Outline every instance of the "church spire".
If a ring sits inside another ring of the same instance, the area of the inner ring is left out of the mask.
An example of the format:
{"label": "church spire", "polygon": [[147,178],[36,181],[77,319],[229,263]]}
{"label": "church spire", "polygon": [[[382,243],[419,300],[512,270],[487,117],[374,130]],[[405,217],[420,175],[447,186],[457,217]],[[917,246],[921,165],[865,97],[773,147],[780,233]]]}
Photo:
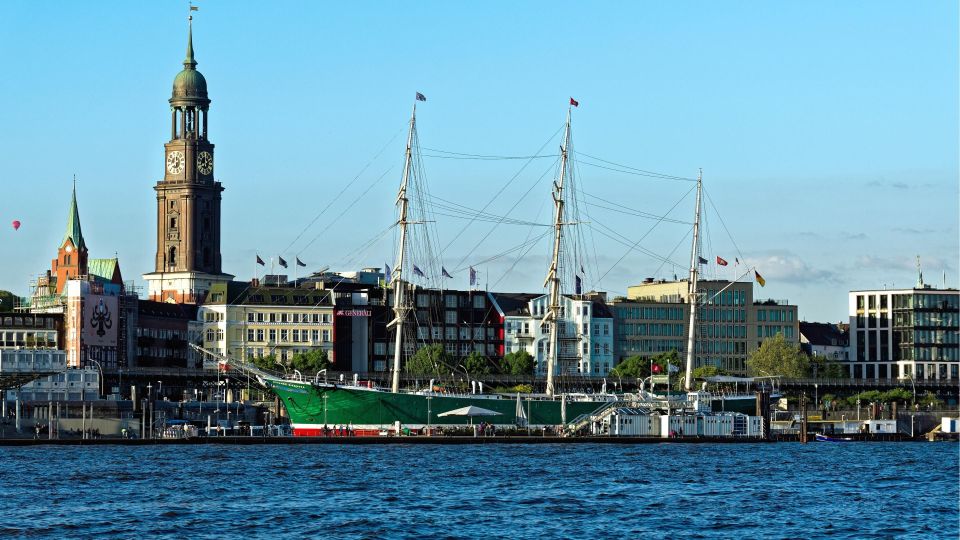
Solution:
{"label": "church spire", "polygon": [[65,234],[61,246],[66,244],[67,240],[71,240],[74,246],[79,250],[85,250],[86,248],[81,229],[76,194],[76,180],[74,176],[71,206],[69,211]]}
{"label": "church spire", "polygon": [[185,69],[195,70],[197,63],[194,58],[194,52],[192,42],[192,14],[188,18],[188,40],[186,57],[183,63]]}

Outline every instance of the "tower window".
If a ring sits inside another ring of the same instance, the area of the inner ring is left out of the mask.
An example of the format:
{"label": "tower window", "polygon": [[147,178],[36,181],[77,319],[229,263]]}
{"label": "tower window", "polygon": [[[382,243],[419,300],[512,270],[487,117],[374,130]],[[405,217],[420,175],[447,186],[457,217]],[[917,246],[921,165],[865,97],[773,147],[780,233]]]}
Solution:
{"label": "tower window", "polygon": [[170,228],[176,228],[177,226],[177,218],[175,217],[171,217],[170,220]]}
{"label": "tower window", "polygon": [[64,256],[64,262],[66,265],[70,265],[71,263],[71,255],[68,254]]}
{"label": "tower window", "polygon": [[175,201],[170,201],[170,203],[169,204],[171,209],[174,209],[175,207]]}
{"label": "tower window", "polygon": [[176,247],[172,247],[169,249],[169,253],[168,262],[169,266],[176,266],[177,263],[176,258]]}

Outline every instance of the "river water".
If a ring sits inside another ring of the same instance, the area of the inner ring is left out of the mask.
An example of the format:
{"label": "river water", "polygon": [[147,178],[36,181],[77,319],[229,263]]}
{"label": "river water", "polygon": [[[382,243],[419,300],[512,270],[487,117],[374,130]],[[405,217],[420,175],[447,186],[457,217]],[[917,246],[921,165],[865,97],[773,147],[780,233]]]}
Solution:
{"label": "river water", "polygon": [[92,538],[225,538],[240,537],[315,538],[643,538],[958,538],[958,447],[951,443],[768,444],[520,445],[444,446],[393,445],[125,446],[0,448],[0,499],[3,503],[0,536]]}

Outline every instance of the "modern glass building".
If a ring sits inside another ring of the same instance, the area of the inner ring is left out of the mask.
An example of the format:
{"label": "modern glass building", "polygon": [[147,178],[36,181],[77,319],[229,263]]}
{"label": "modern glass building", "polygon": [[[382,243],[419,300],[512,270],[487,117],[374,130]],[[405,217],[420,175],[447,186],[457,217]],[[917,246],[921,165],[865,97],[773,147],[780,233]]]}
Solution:
{"label": "modern glass building", "polygon": [[[725,280],[700,280],[697,285],[701,295],[701,305],[698,312],[695,363],[696,367],[710,365],[732,374],[746,374],[745,360],[765,339],[781,334],[789,341],[799,343],[797,308],[786,300],[754,299],[752,282],[732,282]],[[615,349],[618,363],[628,357],[636,355],[646,357],[674,350],[685,356],[689,310],[687,280],[668,281],[647,279],[643,284],[628,287],[628,299],[616,299],[610,305],[615,321]]]}
{"label": "modern glass building", "polygon": [[960,380],[960,292],[956,289],[935,289],[921,281],[916,288],[897,290],[875,290],[853,291],[849,293],[850,340],[851,355],[847,366],[853,378],[945,379]]}

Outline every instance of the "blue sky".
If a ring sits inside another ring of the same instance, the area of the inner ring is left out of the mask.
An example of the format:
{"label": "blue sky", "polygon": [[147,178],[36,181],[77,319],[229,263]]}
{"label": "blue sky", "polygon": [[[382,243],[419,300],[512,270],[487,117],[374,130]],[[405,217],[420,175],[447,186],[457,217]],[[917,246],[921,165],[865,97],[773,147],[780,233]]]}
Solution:
{"label": "blue sky", "polygon": [[[435,2],[396,3],[234,2],[200,0],[193,33],[199,70],[207,77],[211,99],[210,136],[216,147],[217,178],[224,184],[223,269],[246,280],[253,271],[254,254],[300,256],[311,268],[377,266],[394,259],[390,233],[360,252],[356,249],[390,225],[402,164],[403,132],[415,90],[429,98],[417,111],[421,146],[453,152],[517,156],[556,149],[569,95],[578,99],[573,131],[576,151],[630,166],[685,177],[703,167],[706,190],[719,213],[708,212],[705,253],[731,259],[739,253],[768,279],[755,296],[790,299],[806,320],[842,320],[849,290],[913,285],[915,256],[920,254],[927,282],[958,284],[958,15],[956,2],[652,3],[487,2],[480,6]],[[7,2],[0,4],[0,45],[6,66],[0,85],[5,127],[0,132],[0,221],[22,220],[21,230],[0,227],[0,288],[27,294],[29,280],[47,269],[63,233],[72,175],[77,174],[82,227],[93,257],[119,256],[127,280],[152,270],[155,243],[154,184],[162,176],[171,83],[184,58],[186,2],[123,3]],[[423,158],[433,195],[478,209],[514,175],[518,176],[488,210],[503,214],[520,198],[512,217],[539,222],[549,221],[549,161],[535,160],[521,172],[522,160],[487,161]],[[602,225],[638,239],[652,221],[592,208],[589,225],[581,225],[597,256],[588,262],[587,284],[617,294],[648,276],[684,275],[688,257],[687,226],[663,224],[640,244],[654,253],[676,262],[671,266],[595,234]],[[577,179],[583,191],[641,211],[662,215],[683,197],[690,184],[621,174],[580,163]],[[517,263],[514,253],[478,266],[500,290],[539,292],[550,247],[545,239]],[[523,241],[530,229],[504,227],[480,244],[488,227],[473,225],[443,252],[445,266],[486,260]],[[450,218],[436,224],[442,248],[467,222]],[[694,200],[687,195],[670,216],[689,221]],[[361,170],[365,171],[312,227],[306,227]],[[461,270],[452,286],[467,286]],[[706,275],[731,276],[711,266]]]}

